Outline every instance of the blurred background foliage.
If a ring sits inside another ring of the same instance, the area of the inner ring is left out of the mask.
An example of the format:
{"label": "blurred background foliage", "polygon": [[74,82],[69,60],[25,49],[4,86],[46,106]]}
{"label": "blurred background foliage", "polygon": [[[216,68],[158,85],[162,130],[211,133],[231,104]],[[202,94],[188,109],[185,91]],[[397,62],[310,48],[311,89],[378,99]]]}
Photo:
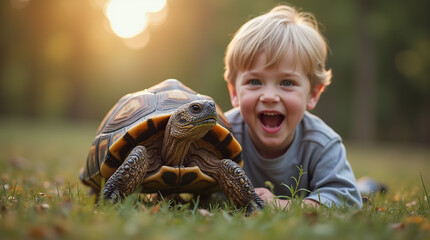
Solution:
{"label": "blurred background foliage", "polygon": [[[135,37],[126,39],[118,37],[111,29],[109,21],[105,14],[107,0],[3,0],[0,4],[0,119],[53,119],[71,121],[100,121],[122,95],[144,89],[168,78],[176,78],[200,93],[212,96],[225,111],[231,108],[229,97],[223,77],[223,58],[225,49],[235,31],[247,20],[269,10],[281,2],[277,1],[221,0],[167,0],[165,7],[159,12],[149,14],[149,23],[145,30]],[[314,113],[322,118],[346,139],[369,141],[406,142],[416,144],[430,145],[430,22],[430,1],[424,0],[397,1],[379,0],[327,1],[313,0],[289,0],[290,4],[315,15],[330,46],[328,65],[333,71],[334,76],[332,85],[328,87]]]}

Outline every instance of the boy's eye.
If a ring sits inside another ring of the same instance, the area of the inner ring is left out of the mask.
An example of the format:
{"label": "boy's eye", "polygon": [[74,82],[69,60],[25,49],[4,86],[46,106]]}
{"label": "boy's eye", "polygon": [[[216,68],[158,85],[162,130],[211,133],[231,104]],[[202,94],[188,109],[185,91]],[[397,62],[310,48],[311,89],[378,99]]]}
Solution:
{"label": "boy's eye", "polygon": [[252,85],[261,85],[261,82],[260,81],[256,79],[253,79],[249,81],[249,84]]}
{"label": "boy's eye", "polygon": [[294,85],[292,81],[288,80],[284,80],[281,82],[281,86],[285,86],[288,87]]}

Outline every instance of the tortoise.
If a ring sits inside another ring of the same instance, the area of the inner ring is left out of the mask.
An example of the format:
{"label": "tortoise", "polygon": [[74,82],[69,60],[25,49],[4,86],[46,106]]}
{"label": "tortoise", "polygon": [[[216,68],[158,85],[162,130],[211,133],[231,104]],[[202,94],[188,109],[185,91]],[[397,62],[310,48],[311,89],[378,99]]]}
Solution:
{"label": "tortoise", "polygon": [[104,198],[115,202],[132,193],[137,189],[144,193],[158,193],[165,194],[192,193],[202,195],[212,193],[220,190],[237,205],[246,208],[246,213],[249,214],[264,207],[264,202],[255,192],[252,184],[242,168],[243,164],[240,145],[230,132],[231,127],[221,110],[211,97],[197,93],[177,80],[168,79],[148,89],[125,95],[118,102],[108,113],[100,125],[93,141],[84,167],[80,173],[81,181],[92,188],[92,192],[100,192],[103,178],[107,181],[102,192]]}

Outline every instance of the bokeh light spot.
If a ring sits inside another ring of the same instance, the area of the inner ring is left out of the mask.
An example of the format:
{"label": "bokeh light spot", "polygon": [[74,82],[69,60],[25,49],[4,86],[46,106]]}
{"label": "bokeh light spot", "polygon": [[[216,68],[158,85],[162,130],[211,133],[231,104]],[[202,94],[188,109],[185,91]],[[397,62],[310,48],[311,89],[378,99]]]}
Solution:
{"label": "bokeh light spot", "polygon": [[138,35],[144,31],[147,27],[148,23],[148,13],[157,12],[163,9],[166,3],[166,0],[111,0],[107,2],[105,12],[106,15],[109,20],[111,28],[116,35],[122,38],[132,38]]}

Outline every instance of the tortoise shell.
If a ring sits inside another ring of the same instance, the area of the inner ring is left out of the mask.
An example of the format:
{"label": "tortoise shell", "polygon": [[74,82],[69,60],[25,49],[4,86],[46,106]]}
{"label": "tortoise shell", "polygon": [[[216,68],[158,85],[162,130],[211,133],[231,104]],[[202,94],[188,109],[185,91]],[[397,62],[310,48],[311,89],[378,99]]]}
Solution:
{"label": "tortoise shell", "polygon": [[[118,102],[109,112],[99,126],[89,152],[86,163],[80,174],[80,178],[84,184],[88,185],[99,191],[102,184],[102,179],[108,179],[124,161],[127,156],[135,146],[143,143],[148,144],[148,139],[164,131],[169,118],[172,112],[182,105],[197,100],[213,100],[211,97],[199,94],[187,87],[177,80],[168,79],[148,89],[125,95]],[[142,192],[154,192],[166,190],[172,192],[191,192],[203,189],[214,191],[218,185],[213,178],[205,174],[196,167],[181,167],[181,169],[169,166],[162,166],[158,172],[150,176],[145,176]],[[214,153],[222,159],[230,159],[242,166],[241,149],[240,145],[230,132],[231,128],[221,109],[216,105],[218,117],[217,125],[201,139],[211,145]],[[179,183],[169,182],[169,176],[180,176],[183,182]]]}

